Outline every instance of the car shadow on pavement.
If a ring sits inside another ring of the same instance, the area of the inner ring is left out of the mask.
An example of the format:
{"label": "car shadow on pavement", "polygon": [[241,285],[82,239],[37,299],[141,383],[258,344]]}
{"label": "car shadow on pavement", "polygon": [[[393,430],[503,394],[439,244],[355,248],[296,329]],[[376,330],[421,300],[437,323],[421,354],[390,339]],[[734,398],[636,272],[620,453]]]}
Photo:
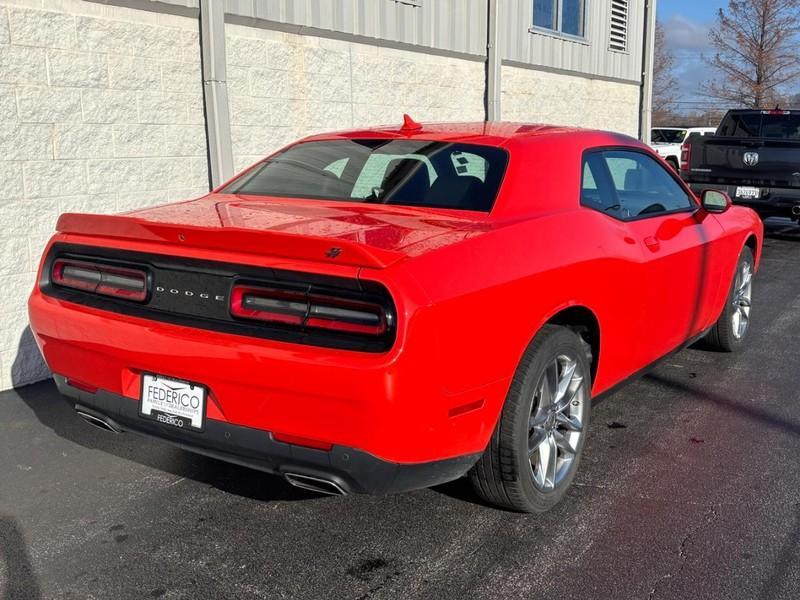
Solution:
{"label": "car shadow on pavement", "polygon": [[782,596],[783,588],[791,579],[791,573],[797,561],[798,553],[800,549],[800,501],[795,504],[795,513],[794,526],[786,542],[780,552],[780,554],[774,562],[774,566],[761,592],[758,596],[759,600],[771,600],[775,598],[784,597],[791,597],[787,594],[786,596]]}
{"label": "car shadow on pavement", "polygon": [[177,477],[197,481],[228,493],[264,502],[321,499],[325,496],[293,487],[277,476],[232,464],[177,448],[165,443],[132,433],[113,434],[96,428],[80,419],[56,389],[53,381],[45,381],[13,390],[30,409],[40,423],[68,442],[87,448],[123,458]]}
{"label": "car shadow on pavement", "polygon": [[14,519],[0,514],[0,573],[5,573],[5,582],[0,581],[0,600],[38,600],[41,596],[40,588],[32,567],[23,535]]}
{"label": "car shadow on pavement", "polygon": [[745,418],[758,421],[770,427],[777,428],[796,435],[800,435],[800,423],[786,419],[735,401],[705,389],[698,389],[685,383],[668,378],[656,373],[651,373],[644,376],[644,379],[679,393],[689,395],[700,400],[713,404],[727,411],[738,413]]}
{"label": "car shadow on pavement", "polygon": [[771,239],[789,241],[800,241],[800,225],[796,222],[788,219],[774,218],[770,218],[764,221],[764,234],[767,242]]}
{"label": "car shadow on pavement", "polygon": [[477,505],[482,507],[493,508],[489,503],[483,501],[473,490],[472,485],[467,476],[435,486],[430,489],[440,494],[458,501]]}

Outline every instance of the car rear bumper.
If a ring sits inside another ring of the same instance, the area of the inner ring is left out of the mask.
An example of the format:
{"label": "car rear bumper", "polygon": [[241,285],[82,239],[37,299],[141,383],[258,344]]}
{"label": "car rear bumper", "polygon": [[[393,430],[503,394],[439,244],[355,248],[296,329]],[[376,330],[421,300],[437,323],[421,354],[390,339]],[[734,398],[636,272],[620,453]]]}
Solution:
{"label": "car rear bumper", "polygon": [[335,445],[328,451],[276,441],[270,432],[208,419],[203,432],[190,431],[173,427],[139,417],[137,401],[102,390],[90,392],[71,385],[68,379],[61,375],[54,375],[55,382],[62,395],[77,411],[91,418],[105,423],[116,432],[128,431],[154,437],[187,450],[225,461],[286,477],[300,476],[299,480],[327,482],[328,486],[319,486],[333,492],[382,494],[399,492],[433,486],[455,479],[465,474],[477,461],[481,454],[473,454],[437,461],[413,464],[400,464],[382,460],[357,449]]}
{"label": "car rear bumper", "polygon": [[208,390],[205,419],[211,427],[235,427],[271,433],[280,438],[293,437],[360,451],[390,464],[420,464],[482,453],[498,419],[495,407],[501,406],[509,382],[502,380],[458,393],[448,393],[442,385],[436,346],[426,334],[389,353],[365,353],[257,339],[157,322],[73,304],[44,295],[36,288],[29,301],[30,326],[50,370],[89,389],[96,388],[125,400],[127,406],[137,408],[145,372],[199,384]]}
{"label": "car rear bumper", "polygon": [[792,214],[792,208],[800,203],[800,189],[792,188],[773,188],[761,187],[762,195],[759,199],[745,199],[736,197],[737,185],[732,185],[705,183],[690,183],[690,188],[699,195],[708,188],[727,192],[735,204],[749,207],[764,217],[769,216],[797,216]]}

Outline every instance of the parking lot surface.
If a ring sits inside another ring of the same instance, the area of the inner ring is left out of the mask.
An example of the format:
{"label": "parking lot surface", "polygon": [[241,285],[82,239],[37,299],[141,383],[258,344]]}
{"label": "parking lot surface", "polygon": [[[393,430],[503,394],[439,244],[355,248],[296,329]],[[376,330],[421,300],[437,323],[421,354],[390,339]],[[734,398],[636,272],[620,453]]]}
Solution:
{"label": "parking lot surface", "polygon": [[800,599],[800,277],[800,228],[778,221],[768,224],[762,267],[756,280],[753,319],[748,348],[732,356],[691,347],[666,359],[657,369],[596,405],[578,479],[563,503],[545,515],[520,515],[482,506],[463,480],[433,489],[385,497],[324,497],[294,489],[278,478],[192,454],[133,434],[112,435],[79,421],[49,381],[0,394],[0,598],[437,598],[649,598]]}

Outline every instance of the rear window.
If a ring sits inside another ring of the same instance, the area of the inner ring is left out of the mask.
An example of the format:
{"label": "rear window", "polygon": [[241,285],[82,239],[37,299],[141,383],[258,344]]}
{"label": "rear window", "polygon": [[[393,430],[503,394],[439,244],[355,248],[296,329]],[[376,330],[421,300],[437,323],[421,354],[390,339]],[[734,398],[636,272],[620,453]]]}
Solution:
{"label": "rear window", "polygon": [[704,137],[707,135],[712,135],[712,133],[710,132],[691,132],[687,137],[685,141],[688,143],[693,141],[697,139],[697,138]]}
{"label": "rear window", "polygon": [[718,135],[729,137],[754,137],[774,139],[800,140],[800,113],[780,112],[773,113],[769,112],[748,112],[746,113],[729,113],[724,119],[718,131]]}
{"label": "rear window", "polygon": [[653,129],[651,133],[651,139],[652,143],[657,143],[678,144],[684,141],[687,131],[678,129]]}
{"label": "rear window", "polygon": [[500,148],[469,144],[412,140],[387,140],[361,139],[310,142],[300,143],[268,159],[228,185],[223,191],[227,193],[331,200],[398,205],[461,209],[489,212],[493,206],[508,160],[507,153]]}

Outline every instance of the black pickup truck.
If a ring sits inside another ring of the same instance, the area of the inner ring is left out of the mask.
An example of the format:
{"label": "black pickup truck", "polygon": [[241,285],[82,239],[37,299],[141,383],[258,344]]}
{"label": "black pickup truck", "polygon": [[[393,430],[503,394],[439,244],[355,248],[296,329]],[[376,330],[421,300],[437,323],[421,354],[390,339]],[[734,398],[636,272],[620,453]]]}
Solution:
{"label": "black pickup truck", "polygon": [[800,220],[800,110],[751,110],[730,110],[723,119],[715,135],[692,136],[683,144],[680,169],[682,177],[697,194],[706,189],[719,189],[727,192],[735,203],[752,207],[761,217],[782,216]]}

